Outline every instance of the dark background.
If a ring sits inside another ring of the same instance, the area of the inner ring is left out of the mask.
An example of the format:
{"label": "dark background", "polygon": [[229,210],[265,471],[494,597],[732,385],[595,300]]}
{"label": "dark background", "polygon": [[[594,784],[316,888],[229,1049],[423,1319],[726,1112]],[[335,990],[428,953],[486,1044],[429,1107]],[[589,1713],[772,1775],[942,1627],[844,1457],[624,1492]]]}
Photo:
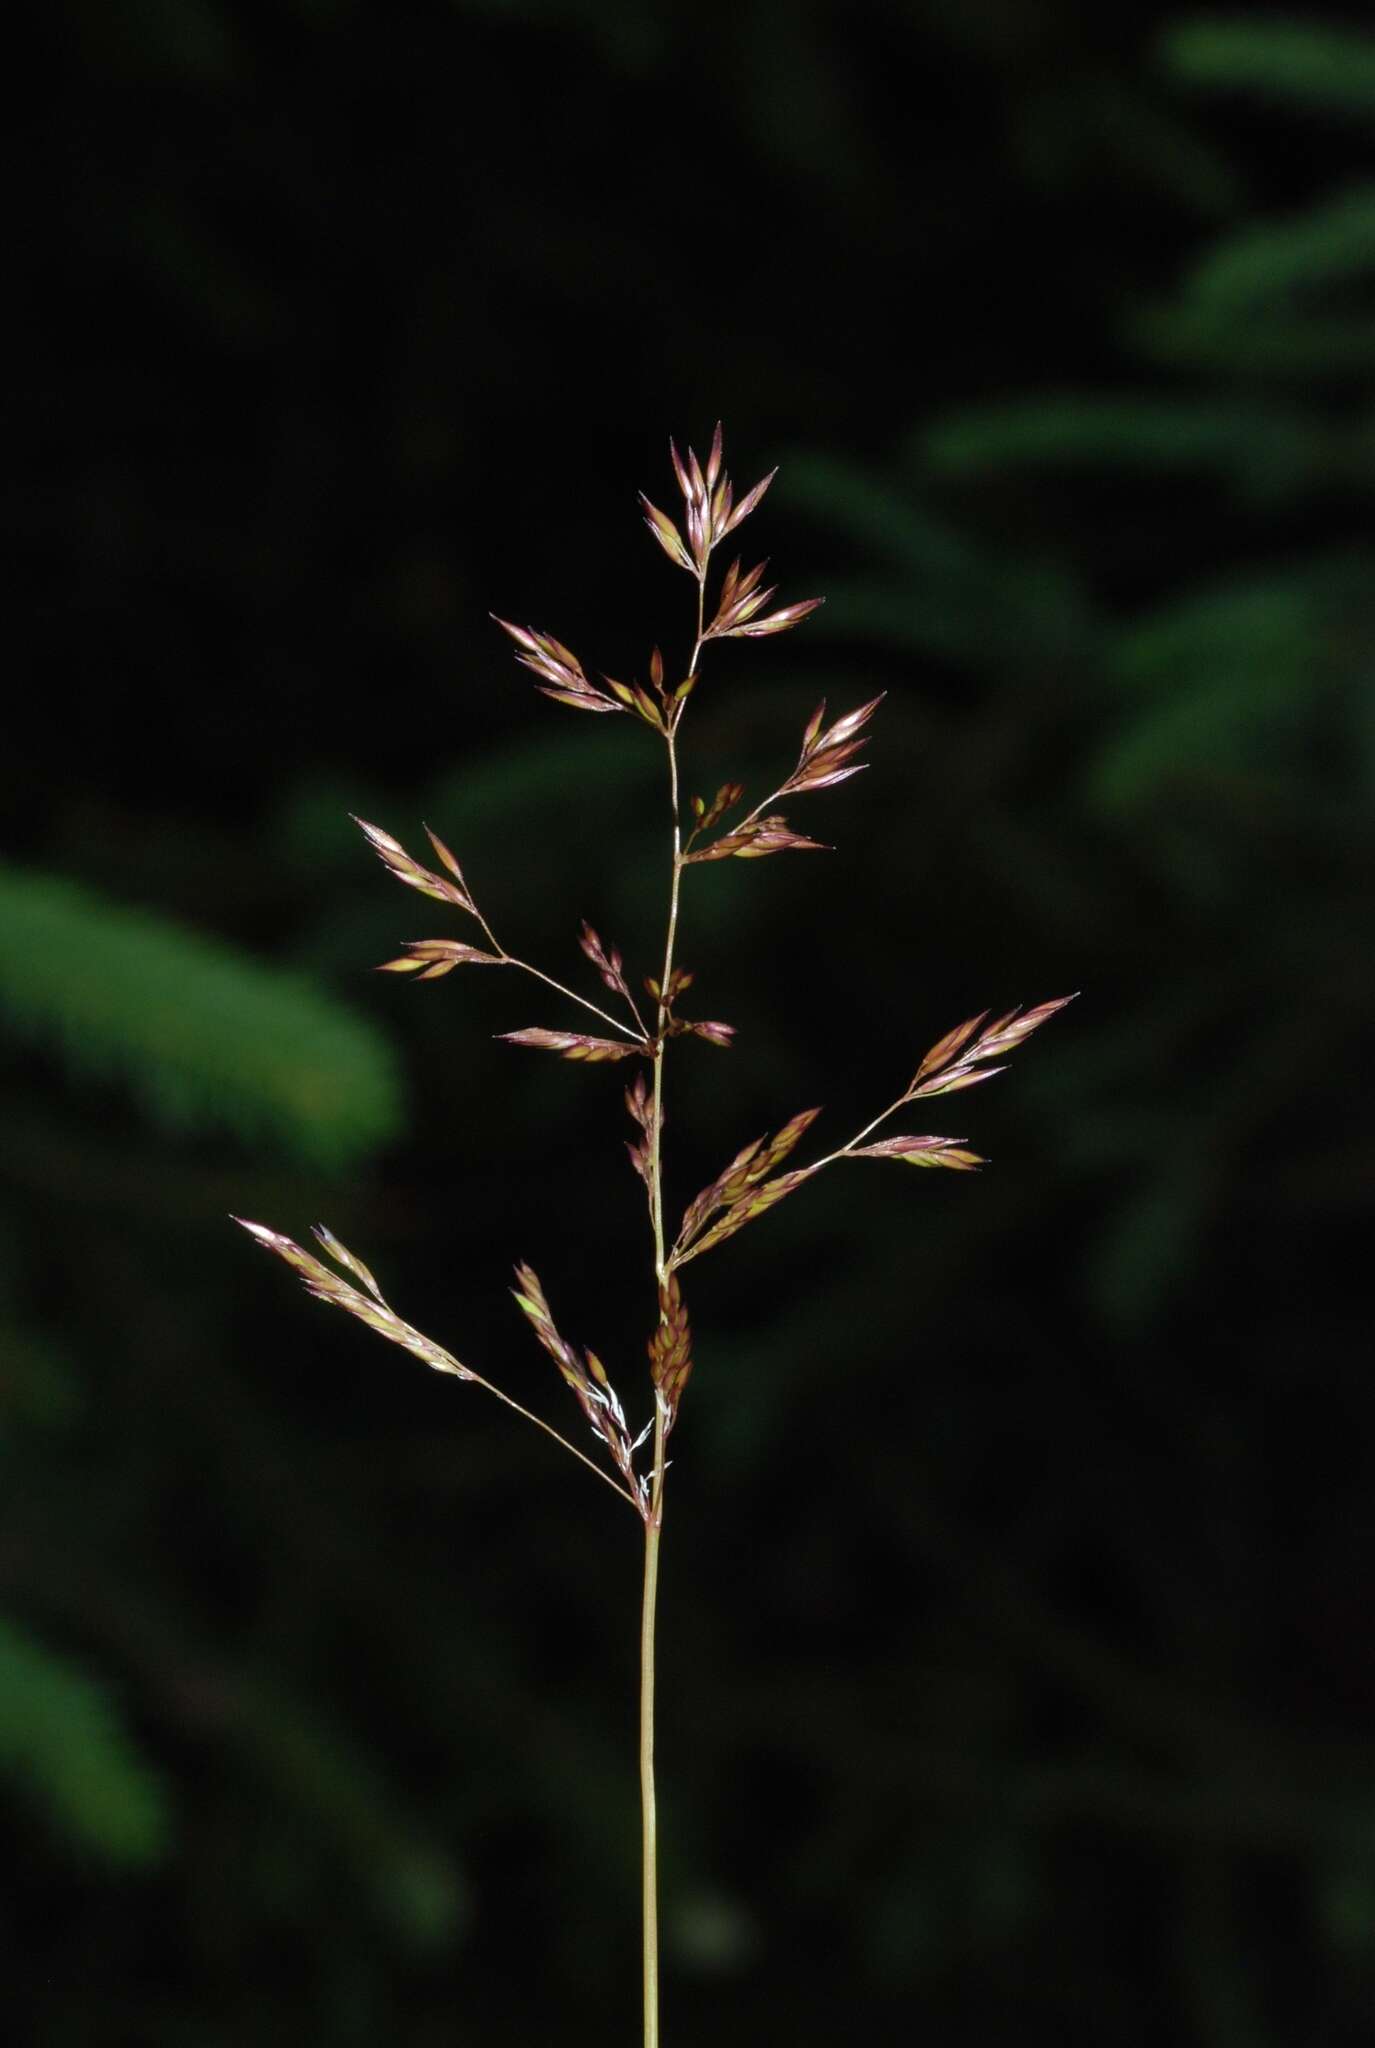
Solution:
{"label": "dark background", "polygon": [[577,1020],[519,977],[468,973],[425,989],[369,972],[406,937],[465,933],[382,874],[345,814],[446,835],[502,934],[568,979],[584,914],[645,972],[658,951],[666,850],[660,749],[628,719],[582,720],[533,693],[487,611],[553,630],[593,668],[643,675],[654,638],[683,660],[692,594],[644,534],[633,492],[673,503],[667,433],[704,445],[719,414],[737,483],[783,468],[741,541],[827,608],[790,637],[710,651],[685,738],[689,789],[778,779],[820,694],[839,712],[884,689],[868,774],[792,812],[838,850],[690,874],[681,954],[738,1045],[674,1049],[669,1188],[685,1201],[744,1140],[819,1101],[828,1148],[894,1094],[930,1041],[973,1009],[1084,991],[992,1087],[930,1108],[995,1161],[981,1177],[841,1168],[689,1272],[699,1360],[675,1443],[660,1618],[667,2040],[1355,2045],[1375,2024],[1375,1511],[1368,1327],[1375,453],[1375,38],[1360,7],[1210,17],[1068,0],[379,5],[379,0],[54,0],[11,68],[10,646],[0,879],[0,1687],[6,2036],[42,2048],[626,2042],[638,2039],[638,1834],[633,1752],[639,1546],[629,1517],[533,1431],[307,1299],[225,1219],[332,1223],[414,1321],[566,1428],[578,1417],[504,1292],[513,1258],[533,1261],[568,1332],[602,1352],[638,1418],[653,1303],[618,1073],[495,1045],[496,1031]]}

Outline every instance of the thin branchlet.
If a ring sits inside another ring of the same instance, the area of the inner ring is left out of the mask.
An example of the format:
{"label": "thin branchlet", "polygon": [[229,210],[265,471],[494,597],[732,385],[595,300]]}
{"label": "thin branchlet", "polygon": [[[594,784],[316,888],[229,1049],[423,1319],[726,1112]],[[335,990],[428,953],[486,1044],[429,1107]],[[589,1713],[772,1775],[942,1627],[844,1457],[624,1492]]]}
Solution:
{"label": "thin branchlet", "polygon": [[599,1021],[605,1033],[538,1023],[501,1033],[506,1042],[591,1065],[636,1062],[623,1100],[639,1136],[626,1148],[647,1195],[657,1313],[647,1343],[652,1411],[637,1435],[599,1355],[562,1337],[533,1268],[518,1264],[514,1298],[579,1405],[599,1456],[589,1456],[550,1424],[395,1314],[366,1266],[320,1225],[315,1235],[331,1266],[262,1223],[243,1227],[298,1272],[309,1293],[346,1311],[438,1371],[483,1388],[534,1425],[635,1508],[645,1529],[640,1708],[645,2048],[658,2048],[657,1830],[654,1773],[654,1641],[668,1443],[693,1366],[692,1329],[678,1274],[836,1162],[876,1158],[967,1172],[984,1163],[960,1137],[925,1133],[872,1136],[906,1106],[978,1085],[1002,1070],[1002,1059],[1072,998],[1009,1010],[990,1023],[986,1011],[947,1032],[923,1055],[903,1092],[850,1139],[806,1165],[787,1165],[821,1113],[816,1107],[798,1111],[773,1134],[750,1140],[689,1204],[672,1236],[665,1218],[664,1165],[666,1054],[670,1040],[695,1037],[726,1048],[735,1034],[728,1022],[683,1016],[678,1005],[695,978],[676,961],[686,871],[701,863],[822,849],[823,843],[795,830],[778,806],[835,787],[864,770],[858,759],[882,692],[828,722],[824,700],[804,729],[795,765],[769,793],[732,821],[746,790],[733,780],[683,806],[679,737],[709,646],[775,636],[803,622],[823,601],[813,598],[778,605],[763,560],[746,569],[736,555],[716,581],[715,552],[759,506],[774,479],[773,470],[737,499],[726,469],[719,422],[705,462],[668,444],[683,511],[674,519],[642,493],[642,514],[660,550],[695,586],[690,652],[676,680],[656,645],[643,681],[589,673],[578,655],[547,631],[494,617],[542,693],[568,709],[634,718],[657,734],[665,749],[669,815],[665,921],[659,970],[643,982],[654,1006],[649,1018],[639,1005],[621,951],[584,921],[577,944],[620,1014],[508,950],[497,938],[450,847],[426,826],[437,867],[417,861],[389,831],[358,818],[359,828],[390,873],[405,886],[473,922],[485,943],[447,936],[408,940],[382,970],[418,981],[438,980],[465,966],[512,967]]}

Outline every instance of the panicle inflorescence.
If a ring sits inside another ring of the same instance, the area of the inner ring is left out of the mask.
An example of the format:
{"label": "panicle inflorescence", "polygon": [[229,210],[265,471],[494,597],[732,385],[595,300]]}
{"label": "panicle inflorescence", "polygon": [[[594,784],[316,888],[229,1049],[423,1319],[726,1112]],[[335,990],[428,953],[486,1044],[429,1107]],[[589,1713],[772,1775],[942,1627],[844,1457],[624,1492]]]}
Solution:
{"label": "panicle inflorescence", "polygon": [[[882,693],[828,722],[824,699],[805,727],[795,765],[753,808],[729,822],[746,797],[743,782],[725,780],[710,799],[696,796],[679,822],[677,736],[704,650],[711,642],[766,637],[788,630],[817,608],[819,598],[779,606],[763,560],[747,569],[736,556],[720,578],[713,605],[705,602],[714,551],[757,508],[774,479],[772,470],[737,501],[726,467],[719,423],[705,463],[670,441],[670,459],[683,502],[680,525],[642,494],[643,516],[660,547],[698,586],[697,633],[690,660],[676,682],[657,645],[649,656],[647,684],[590,676],[577,655],[553,634],[495,617],[544,695],[574,710],[630,714],[654,729],[669,751],[674,801],[674,846],[670,917],[663,969],[640,977],[654,1008],[642,1014],[622,952],[583,920],[577,943],[600,985],[601,1001],[591,1000],[501,946],[449,847],[426,825],[438,868],[416,861],[392,834],[360,818],[357,823],[378,856],[401,883],[476,920],[484,944],[446,937],[408,940],[382,970],[421,981],[438,980],[460,965],[504,965],[528,974],[598,1019],[599,1030],[534,1025],[499,1034],[506,1042],[590,1065],[637,1061],[624,1101],[639,1135],[626,1149],[646,1189],[655,1243],[658,1319],[649,1340],[650,1376],[664,1433],[673,1425],[691,1367],[690,1329],[678,1274],[836,1161],[868,1157],[968,1172],[985,1162],[960,1138],[937,1134],[871,1136],[905,1104],[973,1087],[1002,1071],[997,1062],[1071,999],[1010,1010],[989,1024],[987,1010],[944,1035],[925,1055],[903,1094],[851,1140],[807,1165],[782,1169],[821,1112],[802,1110],[772,1135],[748,1143],[688,1205],[674,1238],[663,1226],[663,1055],[670,1040],[692,1037],[724,1049],[736,1035],[728,1022],[685,1017],[677,1007],[695,977],[674,960],[680,887],[685,871],[696,864],[823,849],[823,843],[794,830],[777,804],[834,787],[863,771],[858,759]],[[518,1267],[516,1299],[579,1402],[634,1506],[648,1516],[655,1489],[633,1464],[638,1444],[598,1356],[561,1338],[533,1269]],[[308,1288],[445,1372],[489,1385],[394,1314],[366,1269],[322,1227],[315,1232],[323,1249],[361,1288],[263,1225],[244,1226],[299,1271]]]}

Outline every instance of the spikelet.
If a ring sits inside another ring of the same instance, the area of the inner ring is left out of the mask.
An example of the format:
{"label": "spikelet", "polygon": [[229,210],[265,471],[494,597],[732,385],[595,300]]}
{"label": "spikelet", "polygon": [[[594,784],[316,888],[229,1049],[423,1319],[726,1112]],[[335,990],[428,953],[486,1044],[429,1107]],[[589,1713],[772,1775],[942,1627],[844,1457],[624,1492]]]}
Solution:
{"label": "spikelet", "polygon": [[789,629],[800,622],[823,604],[825,599],[816,598],[787,605],[770,614],[744,622],[719,628],[713,627],[705,637],[712,638],[727,638],[736,637],[753,638],[766,637]]}
{"label": "spikelet", "polygon": [[793,1150],[820,1113],[820,1108],[811,1108],[798,1113],[770,1139],[761,1138],[743,1148],[717,1178],[696,1196],[685,1213],[678,1240],[679,1246],[686,1247],[714,1214],[739,1202],[748,1191],[767,1178]]}
{"label": "spikelet", "polygon": [[1024,1012],[1017,1006],[980,1031],[987,1010],[956,1027],[935,1044],[923,1058],[903,1100],[907,1101],[952,1092],[992,1079],[1003,1067],[988,1067],[985,1063],[1011,1050],[1075,998],[1070,996],[1051,1000]]}
{"label": "spikelet", "polygon": [[360,1279],[366,1291],[362,1293],[288,1238],[259,1223],[233,1217],[264,1248],[272,1251],[299,1273],[308,1292],[320,1300],[343,1309],[384,1337],[415,1355],[434,1369],[471,1382],[478,1377],[440,1346],[398,1317],[385,1301],[370,1270],[352,1254],[322,1225],[315,1226],[314,1235],[329,1256]]}
{"label": "spikelet", "polygon": [[573,708],[598,713],[620,712],[625,707],[587,678],[577,657],[553,636],[513,624],[492,613],[491,617],[514,641],[519,651],[516,658],[540,678],[537,687],[546,695]]}
{"label": "spikelet", "polygon": [[673,520],[651,502],[643,492],[639,497],[647,526],[671,561],[694,576],[699,572]]}
{"label": "spikelet", "polygon": [[[666,731],[663,707],[655,702],[644,688],[637,683],[626,684],[605,675],[603,679],[607,687],[619,701],[619,707],[636,714],[652,727],[662,733]],[[665,695],[660,685],[660,698]]]}
{"label": "spikelet", "polygon": [[738,558],[726,573],[718,601],[717,611],[704,635],[706,640],[740,637],[749,638],[762,637],[786,630],[820,607],[824,600],[815,599],[794,603],[766,615],[762,610],[776,594],[776,586],[759,588],[766,564],[761,563],[741,576]]}
{"label": "spikelet", "polygon": [[987,1163],[980,1155],[965,1149],[963,1140],[946,1137],[924,1136],[896,1136],[868,1145],[854,1147],[847,1153],[849,1157],[878,1157],[899,1159],[914,1165],[946,1167],[961,1170],[970,1170]]}
{"label": "spikelet", "polygon": [[584,920],[579,941],[581,949],[594,966],[603,982],[608,988],[629,1001],[630,992],[624,977],[622,956],[614,944],[608,950],[590,925]]}
{"label": "spikelet", "polygon": [[612,1040],[586,1034],[530,1027],[513,1032],[498,1034],[505,1042],[555,1052],[567,1059],[592,1063],[611,1061],[653,1051],[646,1042],[637,1040]]}
{"label": "spikelet", "polygon": [[708,845],[684,855],[684,864],[701,863],[732,857],[744,859],[760,858],[788,850],[828,850],[823,843],[793,832],[781,815],[769,815],[747,822]]}
{"label": "spikelet", "polygon": [[[653,1198],[651,1149],[656,1119],[655,1099],[642,1072],[638,1072],[624,1095],[627,1112],[640,1128],[643,1137],[638,1144],[627,1141],[627,1151],[634,1169],[644,1183],[652,1204]],[[659,1118],[660,1132],[668,1119]]]}
{"label": "spikelet", "polygon": [[657,976],[645,976],[644,987],[657,1003],[661,999],[666,1009],[671,1009],[678,995],[693,984],[696,978],[694,973],[676,965],[671,971],[667,984],[662,988]]}
{"label": "spikelet", "polygon": [[736,1026],[717,1020],[693,1020],[674,1018],[667,1027],[666,1036],[693,1035],[719,1047],[728,1048],[732,1045],[736,1031]]}
{"label": "spikelet", "polygon": [[806,729],[797,767],[779,792],[780,796],[819,790],[839,783],[860,772],[866,764],[847,765],[865,742],[859,735],[882,701],[884,693],[844,716],[826,731],[822,730],[825,708],[824,699]]}
{"label": "spikelet", "polygon": [[744,793],[744,786],[736,781],[721,786],[710,803],[700,797],[694,797],[692,804],[694,820],[686,843],[689,848],[697,836],[714,828],[726,811],[738,804]]}
{"label": "spikelet", "polygon": [[379,964],[379,971],[415,974],[418,980],[431,980],[443,976],[460,964],[505,964],[499,955],[455,941],[441,940],[404,941],[406,955]]}
{"label": "spikelet", "polygon": [[761,1183],[727,1209],[717,1222],[691,1247],[674,1257],[674,1266],[679,1267],[728,1238],[773,1207],[819,1170],[815,1167],[806,1167]]}
{"label": "spikelet", "polygon": [[[669,560],[699,580],[705,576],[712,549],[743,522],[762,500],[777,472],[772,470],[736,504],[730,479],[724,472],[722,428],[717,422],[705,471],[690,447],[685,462],[671,438],[670,457],[684,502],[683,529],[641,492],[640,502],[647,525]],[[728,633],[781,632],[814,608],[820,599],[785,608],[792,616],[774,614],[771,621],[751,619],[753,623],[720,628],[715,622],[704,637],[726,637]],[[741,598],[738,563],[727,606]],[[753,582],[743,596],[747,604],[755,587]],[[751,573],[757,583],[762,568]],[[770,592],[758,602],[766,602]]]}
{"label": "spikelet", "polygon": [[689,1319],[676,1274],[671,1271],[659,1291],[660,1318],[648,1344],[651,1378],[667,1409],[667,1428],[671,1430],[676,1419],[679,1404],[692,1368],[692,1355]]}
{"label": "spikelet", "polygon": [[353,819],[385,865],[402,882],[437,900],[443,901],[476,916],[476,912],[457,861],[447,847],[427,826],[426,831],[437,854],[455,880],[449,882],[413,859],[396,839],[381,828],[354,815]]}

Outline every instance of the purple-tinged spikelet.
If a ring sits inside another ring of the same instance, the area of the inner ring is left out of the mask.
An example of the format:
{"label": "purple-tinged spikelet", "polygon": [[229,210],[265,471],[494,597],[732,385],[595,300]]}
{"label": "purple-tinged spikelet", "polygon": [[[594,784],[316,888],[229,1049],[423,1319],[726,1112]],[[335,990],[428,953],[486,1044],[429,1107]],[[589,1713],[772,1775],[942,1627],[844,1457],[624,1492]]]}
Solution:
{"label": "purple-tinged spikelet", "polygon": [[315,1235],[326,1253],[361,1280],[366,1291],[362,1293],[288,1238],[262,1225],[237,1216],[233,1218],[265,1248],[272,1251],[299,1272],[308,1292],[324,1302],[339,1307],[435,1369],[469,1382],[478,1377],[449,1353],[399,1317],[385,1301],[369,1269],[358,1260],[322,1225],[316,1226]]}
{"label": "purple-tinged spikelet", "polygon": [[527,1047],[552,1051],[568,1059],[594,1063],[616,1060],[653,1051],[647,1043],[629,1040],[619,1041],[573,1032],[549,1030],[538,1027],[530,1027],[509,1033],[498,1034],[504,1041]]}
{"label": "purple-tinged spikelet", "polygon": [[671,1271],[659,1291],[660,1319],[647,1345],[652,1382],[668,1409],[668,1429],[672,1428],[692,1366],[691,1334],[688,1315],[676,1274]]}
{"label": "purple-tinged spikelet", "polygon": [[555,1324],[538,1276],[529,1265],[522,1262],[514,1269],[517,1285],[511,1292],[544,1349],[553,1358],[564,1380],[573,1392],[595,1434],[605,1446],[628,1485],[636,1505],[644,1512],[647,1496],[646,1483],[634,1470],[634,1447],[622,1405],[599,1357],[589,1349],[580,1350],[562,1338]]}

